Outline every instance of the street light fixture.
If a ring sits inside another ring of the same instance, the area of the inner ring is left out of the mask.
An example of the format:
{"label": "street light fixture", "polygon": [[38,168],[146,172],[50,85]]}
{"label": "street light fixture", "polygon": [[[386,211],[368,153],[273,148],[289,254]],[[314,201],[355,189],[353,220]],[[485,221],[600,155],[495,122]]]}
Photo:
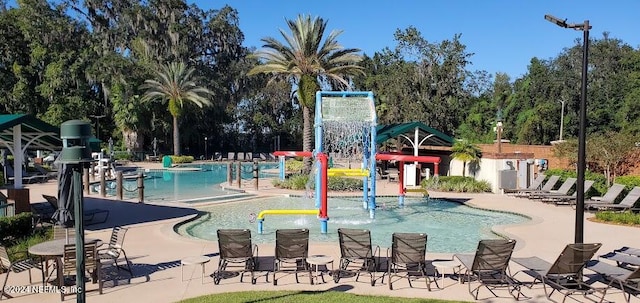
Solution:
{"label": "street light fixture", "polygon": [[587,95],[588,50],[589,46],[589,31],[591,27],[588,19],[580,24],[567,23],[567,21],[548,14],[543,17],[549,21],[561,27],[566,28],[583,31],[583,53],[582,72],[581,99],[579,115],[578,158],[576,194],[576,208],[575,231],[575,243],[583,243],[584,229],[584,187],[586,164],[586,117]]}

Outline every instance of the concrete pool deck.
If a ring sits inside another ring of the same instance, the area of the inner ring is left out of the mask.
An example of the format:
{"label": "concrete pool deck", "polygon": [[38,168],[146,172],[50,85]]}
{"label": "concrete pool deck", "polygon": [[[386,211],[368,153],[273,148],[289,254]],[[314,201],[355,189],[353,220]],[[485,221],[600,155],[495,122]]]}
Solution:
{"label": "concrete pool deck", "polygon": [[[173,231],[175,225],[197,215],[193,205],[175,203],[147,204],[99,198],[96,194],[85,196],[86,208],[105,208],[110,210],[109,220],[105,223],[87,226],[87,236],[107,240],[114,224],[130,227],[123,245],[132,264],[133,276],[124,270],[119,272],[112,267],[105,267],[105,282],[102,296],[98,293],[96,284],[87,283],[87,302],[174,302],[184,299],[214,293],[254,290],[259,291],[282,290],[319,291],[336,290],[358,294],[473,301],[467,287],[448,277],[444,281],[444,289],[427,290],[424,282],[418,281],[413,283],[414,288],[409,288],[406,280],[394,282],[394,290],[389,290],[387,282],[371,287],[368,282],[368,277],[364,276],[357,282],[352,278],[343,279],[337,284],[328,279],[326,284],[310,285],[307,277],[302,277],[300,283],[296,284],[293,275],[279,279],[277,287],[272,285],[272,276],[266,284],[264,277],[259,277],[256,285],[251,285],[248,278],[241,284],[239,278],[223,279],[219,285],[214,285],[211,275],[217,267],[217,243],[180,236]],[[519,213],[532,218],[530,222],[521,225],[497,227],[495,231],[518,240],[513,257],[537,256],[550,262],[554,261],[566,244],[573,242],[574,237],[575,211],[568,206],[556,206],[533,201],[496,194],[476,194],[431,192],[431,197],[454,199],[475,207]],[[638,240],[638,228],[597,223],[584,220],[584,242],[598,242],[603,244],[597,255],[603,254],[623,246],[640,246]],[[182,282],[180,260],[188,256],[209,255],[212,261],[207,263],[204,284],[200,279],[200,266],[183,267],[185,276],[190,280]],[[14,293],[15,297],[6,302],[60,302],[59,293]],[[56,194],[57,182],[50,181],[44,184],[28,184],[32,203],[43,202],[42,194]],[[310,243],[310,254],[323,254],[333,256],[336,264],[339,258],[339,248],[337,243]],[[485,289],[480,289],[481,302],[514,302],[513,298],[502,288],[495,292],[501,297],[495,298]],[[531,289],[523,287],[522,292],[529,297],[526,302],[548,302],[540,285],[536,285]],[[377,195],[395,195],[398,184],[385,181],[378,182]],[[282,194],[286,192],[275,188],[267,181],[262,181],[257,194],[264,195]],[[28,285],[28,274],[20,273],[9,276],[8,286]],[[273,256],[274,244],[259,244],[259,256]],[[614,289],[608,292],[606,300],[618,302],[625,300],[620,290]],[[427,259],[451,259],[452,254],[430,253],[427,246]],[[251,192],[251,183],[244,182],[242,187]],[[573,296],[580,302],[590,302],[582,296]],[[38,275],[34,274],[34,286],[40,285]],[[65,302],[75,301],[75,295],[65,297]],[[521,268],[512,263],[512,272]],[[553,299],[561,300],[561,296],[555,293]],[[632,296],[631,302],[640,302],[638,298]],[[593,217],[592,213],[585,213],[585,218]],[[386,247],[381,250],[384,257]]]}

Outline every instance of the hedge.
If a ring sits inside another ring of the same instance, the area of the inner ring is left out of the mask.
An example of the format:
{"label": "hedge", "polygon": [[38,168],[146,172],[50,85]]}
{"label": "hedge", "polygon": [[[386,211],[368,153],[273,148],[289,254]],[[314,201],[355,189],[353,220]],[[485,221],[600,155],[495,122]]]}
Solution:
{"label": "hedge", "polygon": [[11,246],[17,241],[23,238],[31,235],[33,227],[32,214],[29,212],[25,213],[21,213],[15,216],[11,217],[0,217],[0,243],[4,246]]}

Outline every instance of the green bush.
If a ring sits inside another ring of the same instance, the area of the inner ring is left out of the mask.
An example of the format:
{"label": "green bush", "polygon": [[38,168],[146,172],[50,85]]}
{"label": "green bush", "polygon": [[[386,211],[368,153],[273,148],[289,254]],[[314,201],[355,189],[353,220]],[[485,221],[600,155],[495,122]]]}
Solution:
{"label": "green bush", "polygon": [[623,212],[606,211],[602,211],[595,214],[596,219],[607,222],[617,223],[629,225],[640,225],[640,215],[629,211]]}
{"label": "green bush", "polygon": [[133,159],[133,154],[129,152],[125,151],[118,151],[114,152],[114,159],[117,160],[129,160],[129,161]]}
{"label": "green bush", "polygon": [[30,236],[32,233],[32,213],[21,213],[17,215],[12,217],[0,217],[0,243],[4,246],[11,246],[17,241],[23,238]]}
{"label": "green bush", "polygon": [[[9,256],[13,260],[25,258],[29,247],[34,245],[40,243],[50,240],[51,236],[45,229],[41,229],[33,234],[15,241],[13,245],[7,248]],[[51,230],[50,228],[46,230]]]}
{"label": "green bush", "polygon": [[441,176],[422,181],[422,187],[428,190],[432,190],[454,192],[472,192],[476,193],[481,192],[491,192],[491,184],[484,180],[477,181],[471,177],[453,176]]}
{"label": "green bush", "polygon": [[636,186],[640,186],[640,176],[622,176],[615,178],[614,184],[615,183],[617,183],[625,185],[627,189],[631,189]]}
{"label": "green bush", "polygon": [[[275,180],[273,181],[273,185],[278,188],[298,190],[307,190],[307,184],[309,184],[309,189],[311,190],[315,189],[315,182],[309,182],[309,175],[301,174],[296,174],[289,177],[285,181]],[[333,191],[359,191],[363,190],[362,180],[357,178],[329,177],[328,180],[328,190]]]}
{"label": "green bush", "polygon": [[285,170],[290,172],[294,172],[298,173],[302,171],[304,167],[304,163],[300,160],[290,159],[285,162]]}
{"label": "green bush", "polygon": [[171,155],[172,163],[174,164],[187,163],[191,163],[194,161],[194,157],[192,156],[179,156]]}

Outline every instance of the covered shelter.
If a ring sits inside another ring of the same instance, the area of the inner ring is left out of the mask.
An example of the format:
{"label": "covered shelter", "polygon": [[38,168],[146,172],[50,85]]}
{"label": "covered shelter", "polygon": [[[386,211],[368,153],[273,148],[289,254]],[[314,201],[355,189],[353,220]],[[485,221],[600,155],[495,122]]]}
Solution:
{"label": "covered shelter", "polygon": [[401,140],[413,148],[413,156],[419,156],[419,147],[424,145],[428,146],[449,148],[454,144],[454,139],[443,133],[420,122],[410,122],[408,123],[397,123],[385,125],[378,125],[377,130],[376,143],[381,144],[391,139],[405,139]]}
{"label": "covered shelter", "polygon": [[60,132],[59,128],[28,114],[6,114],[0,116],[0,143],[12,153],[14,157],[14,174],[14,188],[22,188],[22,179],[23,175],[21,167],[24,161],[23,157],[28,149],[56,151],[62,149],[62,141],[60,138]]}

